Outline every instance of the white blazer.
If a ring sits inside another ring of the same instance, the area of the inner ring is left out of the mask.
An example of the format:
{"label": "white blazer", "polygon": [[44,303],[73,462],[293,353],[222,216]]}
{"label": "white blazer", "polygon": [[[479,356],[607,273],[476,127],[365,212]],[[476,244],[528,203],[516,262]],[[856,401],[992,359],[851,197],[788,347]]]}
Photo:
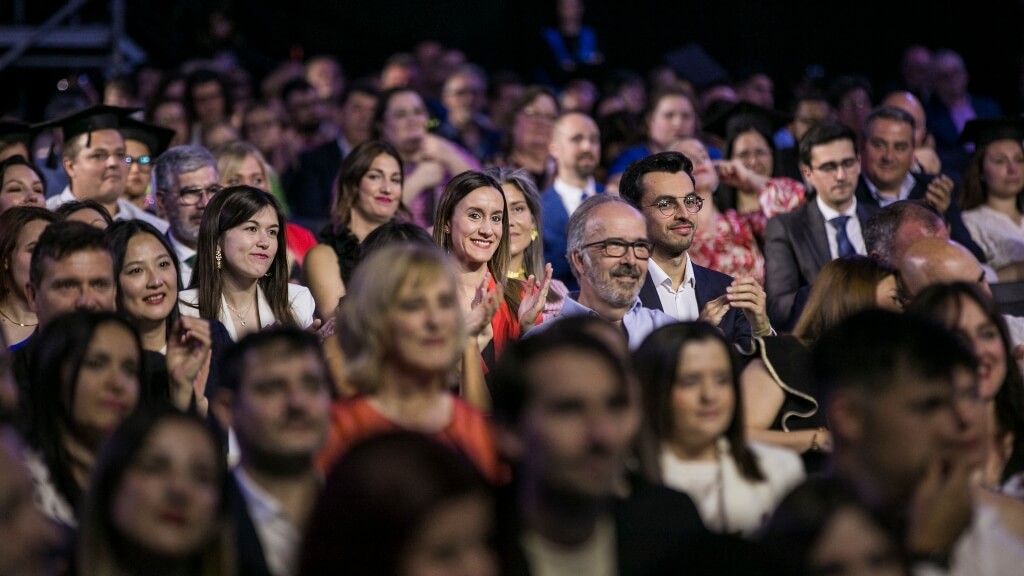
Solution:
{"label": "white blazer", "polygon": [[[288,298],[291,310],[301,328],[308,328],[313,322],[313,315],[315,308],[315,302],[310,292],[305,286],[288,283]],[[185,316],[199,317],[198,300],[198,289],[189,289],[179,293],[178,304],[180,313]],[[277,322],[260,286],[257,284],[258,311],[262,329]],[[232,318],[232,313],[229,309],[226,301],[222,294],[222,302],[220,311],[216,319],[223,323],[232,339],[237,342],[238,338]]]}

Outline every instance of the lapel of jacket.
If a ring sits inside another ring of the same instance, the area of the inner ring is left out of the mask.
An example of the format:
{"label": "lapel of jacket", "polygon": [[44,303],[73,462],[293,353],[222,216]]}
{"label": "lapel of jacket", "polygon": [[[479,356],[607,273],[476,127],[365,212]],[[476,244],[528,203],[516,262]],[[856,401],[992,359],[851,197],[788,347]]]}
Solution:
{"label": "lapel of jacket", "polygon": [[[802,224],[794,234],[795,239],[802,242],[796,246],[798,251],[801,243],[809,251],[819,269],[832,260],[826,229],[826,223],[814,199],[804,205],[800,218]],[[800,232],[806,235],[800,238]]]}

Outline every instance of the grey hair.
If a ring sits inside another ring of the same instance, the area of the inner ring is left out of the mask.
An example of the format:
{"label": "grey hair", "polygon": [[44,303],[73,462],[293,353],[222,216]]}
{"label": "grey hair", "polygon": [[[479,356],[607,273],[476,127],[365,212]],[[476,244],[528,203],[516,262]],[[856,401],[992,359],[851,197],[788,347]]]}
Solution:
{"label": "grey hair", "polygon": [[190,145],[181,145],[169,149],[159,156],[154,165],[153,172],[153,181],[155,190],[171,191],[176,184],[175,180],[179,174],[189,173],[203,168],[210,167],[217,171],[217,161],[211,152],[202,146]]}
{"label": "grey hair", "polygon": [[896,253],[898,247],[896,235],[901,225],[905,222],[920,222],[930,234],[936,234],[944,227],[942,217],[936,210],[926,203],[916,200],[904,200],[895,202],[873,214],[866,224],[863,231],[867,252],[874,257],[884,263],[898,267],[900,263],[895,261]]}
{"label": "grey hair", "polygon": [[[587,199],[574,211],[569,220],[567,227],[566,259],[571,263],[573,252],[581,251],[584,244],[586,225],[589,219],[589,214],[596,208],[602,205],[612,203],[620,203],[632,209],[636,210],[630,203],[618,196],[610,194],[596,194]],[[569,265],[576,278],[580,278],[574,266]]]}

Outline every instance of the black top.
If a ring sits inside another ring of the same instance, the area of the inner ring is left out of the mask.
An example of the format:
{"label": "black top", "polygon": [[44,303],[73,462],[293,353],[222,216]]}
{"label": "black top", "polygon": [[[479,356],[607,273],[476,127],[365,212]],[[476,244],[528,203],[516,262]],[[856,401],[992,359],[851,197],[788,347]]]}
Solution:
{"label": "black top", "polygon": [[357,237],[347,228],[336,231],[333,225],[327,225],[320,233],[318,238],[321,243],[331,246],[336,254],[342,279],[347,286],[360,256],[360,243]]}

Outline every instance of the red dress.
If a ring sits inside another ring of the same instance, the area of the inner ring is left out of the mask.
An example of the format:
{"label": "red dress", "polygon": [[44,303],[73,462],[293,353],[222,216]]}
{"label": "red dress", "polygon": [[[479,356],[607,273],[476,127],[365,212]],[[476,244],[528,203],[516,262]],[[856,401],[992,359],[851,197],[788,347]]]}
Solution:
{"label": "red dress", "polygon": [[[370,437],[388,432],[404,430],[404,428],[388,419],[374,408],[367,396],[360,395],[335,402],[331,409],[331,422],[326,443],[318,458],[318,468],[326,473],[341,456],[355,444]],[[448,425],[429,436],[452,448],[477,467],[482,475],[495,483],[502,478],[491,426],[484,414],[461,399],[453,396],[452,417]]]}
{"label": "red dress", "polygon": [[698,227],[693,243],[688,253],[695,263],[734,277],[751,276],[763,286],[765,261],[760,246],[767,220],[775,215],[788,212],[803,204],[805,197],[804,185],[789,178],[772,178],[758,196],[761,211],[741,214],[731,209],[716,215],[711,227]]}

